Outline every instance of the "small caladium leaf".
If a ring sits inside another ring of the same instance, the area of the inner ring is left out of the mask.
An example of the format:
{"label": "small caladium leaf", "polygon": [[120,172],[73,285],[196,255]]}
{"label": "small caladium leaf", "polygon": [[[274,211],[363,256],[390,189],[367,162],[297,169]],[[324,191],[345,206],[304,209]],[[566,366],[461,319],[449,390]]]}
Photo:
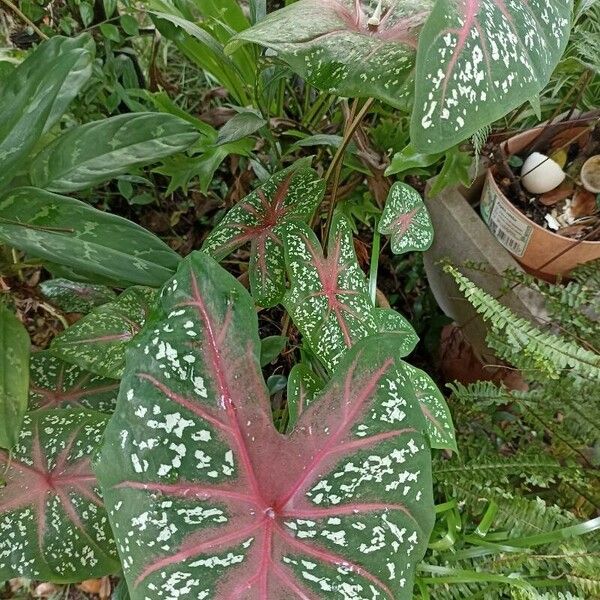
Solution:
{"label": "small caladium leaf", "polygon": [[375,322],[377,329],[380,333],[395,333],[398,345],[398,356],[403,357],[408,356],[415,348],[419,341],[419,337],[410,323],[403,315],[392,309],[380,308],[374,309]]}
{"label": "small caladium leaf", "polygon": [[51,350],[54,355],[68,362],[102,376],[117,379],[122,375],[127,347],[145,323],[153,304],[156,293],[153,289],[136,286],[127,290],[115,301],[98,307],[55,338],[52,343]]}
{"label": "small caladium leaf", "polygon": [[119,381],[103,377],[84,370],[76,365],[65,362],[48,351],[33,353],[30,362],[29,400],[29,410],[76,407],[90,409],[100,412],[111,413],[115,408],[119,385]]}
{"label": "small caladium leaf", "polygon": [[295,426],[299,417],[308,407],[314,400],[317,395],[324,387],[324,383],[306,364],[298,363],[292,368],[288,377],[287,390],[287,397],[288,417],[287,432],[291,431]]}
{"label": "small caladium leaf", "polygon": [[414,251],[426,251],[433,242],[434,230],[426,207],[420,194],[413,187],[401,182],[394,184],[390,190],[386,203],[383,214],[378,226],[378,231],[382,234],[391,236],[391,248],[394,254],[399,254]]}
{"label": "small caladium leaf", "polygon": [[411,124],[411,143],[421,152],[439,152],[450,148],[538,94],[547,84],[553,71],[561,57],[568,41],[572,4],[572,0],[437,0],[429,18],[419,36],[415,101]]}
{"label": "small caladium leaf", "polygon": [[29,362],[31,345],[29,335],[25,327],[13,312],[0,302],[0,448],[11,448],[16,442],[27,406]]}
{"label": "small caladium leaf", "polygon": [[16,577],[26,577],[56,582],[71,582],[103,576],[117,571],[119,567],[115,545],[95,477],[91,469],[91,457],[102,437],[107,417],[91,411],[55,409],[26,414],[18,443],[12,453],[0,451],[0,466],[5,484],[0,491],[0,581]]}
{"label": "small caladium leaf", "polygon": [[347,97],[373,97],[381,99],[395,106],[404,106],[403,98],[412,91],[408,84],[414,68],[418,34],[431,9],[432,1],[414,2],[410,0],[301,0],[271,14],[251,28],[237,34],[227,49],[234,49],[242,42],[253,42],[271,49],[297,73],[319,89]]}
{"label": "small caladium leaf", "polygon": [[[346,351],[357,342],[381,330],[369,293],[367,280],[359,265],[354,248],[350,222],[340,214],[336,214],[332,224],[327,256],[323,254],[319,241],[308,226],[296,223],[288,225],[284,234],[285,255],[290,285],[283,302],[293,321],[303,335],[307,344],[331,372]],[[400,318],[399,323],[405,333],[405,320]],[[403,356],[401,348],[405,341],[398,346],[398,356]]]}
{"label": "small caladium leaf", "polygon": [[61,278],[44,281],[40,284],[40,288],[45,297],[55,306],[67,313],[81,313],[85,314],[95,307],[117,299],[113,290],[106,286],[76,282]]}
{"label": "small caladium leaf", "polygon": [[305,166],[306,160],[274,175],[256,190],[231,209],[205,241],[202,249],[219,260],[246,243],[251,242],[250,269],[249,273],[252,295],[260,306],[271,306],[280,302],[285,290],[285,263],[281,235],[291,222],[307,222],[322,199],[324,193],[325,185],[313,169]]}
{"label": "small caladium leaf", "polygon": [[107,427],[103,448],[96,465],[120,551],[132,600],[187,598],[252,598],[257,600],[320,599],[411,599],[414,569],[424,554],[434,522],[430,450],[421,433],[425,421],[417,401],[403,392],[409,389],[392,335],[365,340],[348,353],[320,397],[301,416],[292,434],[285,436],[275,431],[268,395],[260,370],[260,347],[254,303],[244,288],[205,253],[194,253],[183,262],[175,278],[163,288],[162,314],[140,334],[137,351],[130,351],[116,411]]}

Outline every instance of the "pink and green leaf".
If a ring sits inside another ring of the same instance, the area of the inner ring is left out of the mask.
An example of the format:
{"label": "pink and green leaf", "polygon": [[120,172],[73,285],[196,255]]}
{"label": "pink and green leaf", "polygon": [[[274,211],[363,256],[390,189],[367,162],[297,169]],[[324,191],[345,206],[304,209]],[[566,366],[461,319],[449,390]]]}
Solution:
{"label": "pink and green leaf", "polygon": [[224,218],[205,240],[202,249],[219,261],[238,248],[250,242],[251,246],[249,273],[252,295],[260,306],[272,306],[279,303],[285,291],[285,267],[283,247],[281,235],[290,222],[307,222],[323,198],[325,185],[313,169],[306,166],[306,161],[302,161],[274,175],[230,210]]}
{"label": "pink and green leaf", "polygon": [[57,582],[71,582],[103,576],[115,572],[119,569],[115,545],[96,479],[91,469],[91,457],[102,437],[107,417],[93,411],[57,409],[26,414],[17,445],[11,453],[0,451],[0,462],[4,483],[0,490],[0,581],[16,577],[25,577]]}
{"label": "pink and green leaf", "polygon": [[[377,334],[381,330],[380,315],[373,305],[369,293],[367,280],[359,265],[354,248],[351,227],[347,219],[339,214],[334,217],[326,257],[317,238],[309,227],[301,224],[291,224],[283,236],[290,287],[286,293],[283,303],[308,345],[329,370],[333,370],[346,351],[359,341],[369,336]],[[398,356],[404,356],[406,349],[409,353],[417,342],[416,335],[408,323],[398,314],[398,325],[401,319],[402,337],[398,342]],[[386,319],[386,324],[390,324],[390,319]]]}
{"label": "pink and green leaf", "polygon": [[345,97],[375,97],[398,107],[405,107],[411,94],[419,32],[431,9],[432,1],[392,0],[381,2],[374,0],[301,0],[271,14],[251,28],[237,34],[230,46],[233,49],[243,42],[254,42],[272,50],[297,73],[319,89]]}
{"label": "pink and green leaf", "polygon": [[394,184],[390,190],[378,229],[380,233],[391,237],[391,248],[395,255],[413,251],[425,251],[433,244],[434,230],[426,207],[420,194],[412,187],[404,183],[399,182]]}
{"label": "pink and green leaf", "polygon": [[411,391],[404,364],[397,357],[394,336],[366,339],[347,354],[316,402],[303,412],[291,434],[283,435],[274,430],[268,393],[260,370],[260,347],[254,303],[243,287],[203,252],[188,256],[162,294],[163,321],[157,317],[138,337],[138,351],[129,353],[117,409],[107,428],[103,448],[96,467],[106,498],[132,600],[190,598],[285,600],[295,597],[316,600],[320,598],[393,599],[411,599],[414,570],[425,551],[434,520],[430,450],[421,432],[426,425],[418,401],[404,391]]}
{"label": "pink and green leaf", "polygon": [[420,152],[439,152],[450,148],[538,94],[546,85],[566,46],[569,37],[572,0],[437,0],[429,18],[420,33],[417,64],[415,105],[411,125],[411,142]]}
{"label": "pink and green leaf", "polygon": [[153,304],[156,293],[154,289],[136,286],[122,293],[117,300],[98,307],[55,338],[51,346],[52,353],[67,362],[75,364],[84,369],[105,377],[116,379],[120,378],[124,367],[126,349],[145,323]]}
{"label": "pink and green leaf", "polygon": [[324,383],[319,376],[312,371],[306,364],[298,363],[291,370],[288,377],[287,390],[287,397],[288,419],[287,432],[291,431],[295,426],[299,417],[314,400],[317,395],[324,387]]}
{"label": "pink and green leaf", "polygon": [[85,370],[74,364],[68,364],[48,351],[33,353],[30,364],[29,399],[29,410],[34,410],[56,408],[84,408],[106,413],[110,413],[115,409],[119,386],[119,381],[97,375]]}

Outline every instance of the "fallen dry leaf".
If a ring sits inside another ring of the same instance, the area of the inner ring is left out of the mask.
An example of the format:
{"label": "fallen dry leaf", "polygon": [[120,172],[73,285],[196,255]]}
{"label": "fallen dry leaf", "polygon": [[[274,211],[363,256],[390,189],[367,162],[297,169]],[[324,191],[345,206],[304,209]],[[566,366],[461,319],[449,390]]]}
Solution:
{"label": "fallen dry leaf", "polygon": [[51,583],[46,582],[41,584],[37,585],[34,591],[34,596],[38,598],[48,598],[52,596],[58,592],[58,587]]}
{"label": "fallen dry leaf", "polygon": [[571,213],[574,218],[579,218],[592,215],[598,211],[598,207],[596,199],[596,195],[583,188],[578,188],[575,194],[572,202],[570,208]]}
{"label": "fallen dry leaf", "polygon": [[545,206],[552,206],[563,200],[564,200],[572,195],[574,188],[574,184],[571,182],[565,181],[556,188],[539,196],[538,201]]}

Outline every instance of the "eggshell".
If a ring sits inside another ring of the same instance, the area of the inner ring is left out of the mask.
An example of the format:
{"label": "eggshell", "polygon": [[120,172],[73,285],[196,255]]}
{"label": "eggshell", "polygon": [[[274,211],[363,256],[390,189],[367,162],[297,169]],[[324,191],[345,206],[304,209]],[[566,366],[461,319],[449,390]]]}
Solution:
{"label": "eggshell", "polygon": [[531,193],[536,194],[543,194],[554,189],[564,181],[566,175],[562,168],[553,160],[547,156],[537,152],[533,152],[524,162],[521,172],[521,181],[524,188]]}
{"label": "eggshell", "polygon": [[594,194],[600,193],[600,155],[595,155],[588,159],[583,166],[581,172],[581,180],[585,189]]}

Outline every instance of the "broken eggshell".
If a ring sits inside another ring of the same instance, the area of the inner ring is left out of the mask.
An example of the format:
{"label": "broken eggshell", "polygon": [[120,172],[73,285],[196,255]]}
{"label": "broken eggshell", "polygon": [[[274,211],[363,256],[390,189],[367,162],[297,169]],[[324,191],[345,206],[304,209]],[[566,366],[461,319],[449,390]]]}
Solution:
{"label": "broken eggshell", "polygon": [[600,155],[595,155],[588,159],[584,164],[582,168],[580,177],[583,185],[586,190],[594,194],[600,193]]}
{"label": "broken eggshell", "polygon": [[566,175],[562,168],[554,160],[547,156],[538,152],[534,152],[524,162],[521,172],[521,181],[524,188],[531,193],[536,194],[543,194],[554,189],[564,181]]}

